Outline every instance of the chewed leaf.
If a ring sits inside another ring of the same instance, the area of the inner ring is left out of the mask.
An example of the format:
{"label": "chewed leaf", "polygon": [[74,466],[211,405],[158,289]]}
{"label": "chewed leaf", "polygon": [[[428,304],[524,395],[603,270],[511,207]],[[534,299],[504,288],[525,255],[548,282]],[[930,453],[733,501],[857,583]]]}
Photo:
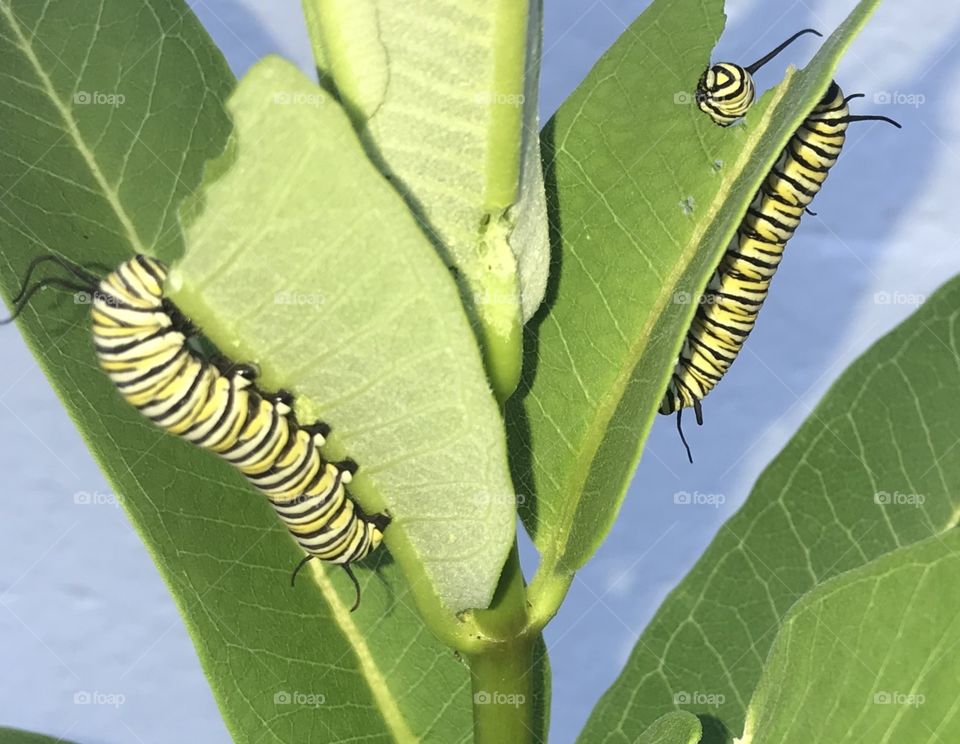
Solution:
{"label": "chewed leaf", "polygon": [[229,102],[236,126],[234,145],[226,160],[216,164],[200,200],[190,208],[186,255],[171,275],[172,298],[230,358],[257,363],[264,387],[294,392],[301,421],[324,420],[334,428],[328,451],[335,460],[348,456],[361,465],[350,489],[369,513],[386,508],[395,520],[387,532],[387,544],[401,568],[424,572],[443,603],[452,613],[488,605],[514,535],[515,501],[507,467],[502,420],[487,384],[477,346],[452,279],[398,195],[368,161],[345,113],[335,100],[282,60],[271,57],[255,66]]}
{"label": "chewed leaf", "polygon": [[[385,549],[357,570],[363,593],[361,607],[352,615],[353,589],[344,573],[314,562],[291,589],[290,573],[302,555],[263,498],[225,462],[157,429],[126,404],[95,363],[86,305],[48,289],[36,296],[18,326],[100,466],[176,601],[232,737],[236,742],[342,740],[460,742],[470,737],[470,679],[465,667],[432,635],[417,612],[398,564]],[[178,0],[109,0],[72,3],[15,0],[0,3],[0,193],[0,287],[6,300],[16,291],[29,261],[52,251],[100,271],[111,268],[140,251],[153,252],[169,263],[184,251],[178,212],[183,198],[198,189],[205,164],[223,151],[232,127],[224,103],[236,83],[225,62],[185,3]],[[263,181],[282,190],[288,173],[275,166]],[[267,240],[263,261],[276,263],[275,247]],[[312,319],[330,306],[300,306]],[[25,735],[1,733],[0,740],[20,742]],[[476,372],[484,391],[477,351],[472,349]],[[17,509],[17,500],[3,502],[2,510]],[[419,583],[432,594],[432,585],[425,575]],[[282,97],[269,110],[283,110]],[[265,206],[253,201],[250,213]]]}
{"label": "chewed leaf", "polygon": [[532,497],[521,506],[521,517],[544,557],[536,589],[545,593],[533,602],[550,614],[561,585],[591,557],[613,524],[672,372],[699,297],[763,178],[787,141],[827,87],[839,58],[878,1],[864,0],[803,71],[793,73],[756,103],[741,127],[719,128],[695,105],[692,93],[725,23],[721,0],[656,0],[603,57],[548,124],[543,135],[556,236],[554,285],[540,323],[530,330],[524,380],[506,409],[517,487]]}

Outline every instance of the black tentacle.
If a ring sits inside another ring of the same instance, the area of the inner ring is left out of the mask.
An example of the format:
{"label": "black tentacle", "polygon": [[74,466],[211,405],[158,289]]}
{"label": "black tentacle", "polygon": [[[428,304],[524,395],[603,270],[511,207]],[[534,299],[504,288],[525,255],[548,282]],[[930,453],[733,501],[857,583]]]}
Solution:
{"label": "black tentacle", "polygon": [[690,464],[693,464],[693,460],[691,450],[685,438],[682,428],[682,413],[683,409],[682,407],[677,410],[676,424],[677,422],[677,429],[682,443],[686,451]]}
{"label": "black tentacle", "polygon": [[311,560],[316,556],[308,554],[298,563],[293,572],[291,576],[290,583],[291,587],[294,587],[296,578],[301,569]]}
{"label": "black tentacle", "polygon": [[899,129],[903,128],[901,124],[891,118],[884,116],[855,116],[851,115],[839,120],[840,121],[847,123],[863,121],[882,121],[890,124]]}
{"label": "black tentacle", "polygon": [[25,291],[20,293],[19,299],[14,304],[14,310],[8,318],[4,319],[0,319],[0,325],[6,325],[11,323],[19,317],[28,305],[30,301],[37,292],[48,286],[52,286],[67,291],[77,293],[86,293],[91,294],[92,300],[92,288],[85,285],[74,284],[57,277],[49,277],[38,282]]}
{"label": "black tentacle", "polygon": [[361,596],[361,591],[359,583],[349,563],[343,563],[341,566],[350,578],[354,585],[356,594],[355,604],[350,609],[351,614],[360,606]]}
{"label": "black tentacle", "polygon": [[766,55],[752,64],[744,68],[748,73],[752,74],[771,61],[798,38],[806,34],[812,33],[822,38],[822,34],[814,29],[809,28],[801,31],[795,34],[776,48]]}
{"label": "black tentacle", "polygon": [[91,291],[99,284],[99,278],[79,265],[75,264],[60,256],[53,254],[48,254],[36,258],[29,264],[20,290],[16,296],[12,298],[12,302],[16,305],[27,291],[30,280],[35,270],[44,263],[53,262],[65,269],[90,287],[87,291]]}

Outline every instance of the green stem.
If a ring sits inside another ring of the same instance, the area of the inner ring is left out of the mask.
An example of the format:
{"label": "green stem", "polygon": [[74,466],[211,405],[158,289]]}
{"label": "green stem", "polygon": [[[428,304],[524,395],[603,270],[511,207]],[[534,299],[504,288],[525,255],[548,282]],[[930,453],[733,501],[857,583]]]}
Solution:
{"label": "green stem", "polygon": [[490,87],[491,116],[488,133],[487,174],[484,190],[484,202],[487,211],[507,210],[516,200],[520,171],[527,37],[527,26],[529,19],[529,3],[516,0],[497,0],[494,14],[495,22],[493,54],[493,76]]}
{"label": "green stem", "polygon": [[490,112],[487,136],[486,172],[483,193],[483,205],[489,221],[481,230],[481,264],[487,268],[479,273],[481,280],[480,297],[486,296],[487,305],[479,313],[487,367],[496,398],[501,404],[514,392],[519,381],[522,356],[522,328],[516,258],[508,241],[513,225],[506,217],[506,212],[517,201],[522,157],[524,98],[526,79],[527,37],[530,9],[527,0],[494,0],[493,74],[488,92]]}
{"label": "green stem", "polygon": [[473,620],[486,636],[493,640],[476,653],[467,654],[471,670],[474,719],[474,744],[526,744],[540,739],[535,733],[535,709],[536,647],[540,634],[527,634],[528,618],[525,588],[516,543],[505,565],[491,608],[473,613]]}
{"label": "green stem", "polygon": [[470,657],[474,720],[474,744],[526,744],[540,739],[535,733],[534,710],[534,692],[535,638],[523,635],[508,643],[500,644],[482,654]]}
{"label": "green stem", "polygon": [[545,554],[528,590],[530,606],[527,633],[539,633],[555,615],[562,603],[572,583],[575,573],[571,571],[563,571],[549,556]]}
{"label": "green stem", "polygon": [[468,279],[468,302],[472,302],[472,313],[479,321],[479,332],[485,364],[496,399],[502,405],[515,390],[519,382],[522,360],[522,326],[520,314],[520,295],[516,258],[508,242],[509,231],[513,228],[505,214],[501,213],[485,224],[481,230],[479,248],[482,262],[486,267],[479,282]]}

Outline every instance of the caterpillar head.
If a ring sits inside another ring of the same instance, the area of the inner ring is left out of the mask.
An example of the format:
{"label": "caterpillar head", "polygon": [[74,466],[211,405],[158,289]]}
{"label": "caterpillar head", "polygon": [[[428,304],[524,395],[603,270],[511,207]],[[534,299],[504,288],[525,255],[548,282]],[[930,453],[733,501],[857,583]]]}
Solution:
{"label": "caterpillar head", "polygon": [[731,63],[719,63],[713,65],[704,72],[699,81],[695,97],[698,107],[712,119],[719,126],[729,126],[744,116],[754,102],[756,91],[752,75],[744,68]]}

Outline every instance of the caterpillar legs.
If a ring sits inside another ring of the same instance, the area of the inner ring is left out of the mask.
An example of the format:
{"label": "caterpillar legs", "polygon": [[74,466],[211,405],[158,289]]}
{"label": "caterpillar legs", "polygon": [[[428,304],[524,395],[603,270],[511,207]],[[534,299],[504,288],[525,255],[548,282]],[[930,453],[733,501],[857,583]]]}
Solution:
{"label": "caterpillar legs", "polygon": [[[359,583],[349,563],[342,563],[341,566],[349,577],[355,588],[356,598],[354,603],[350,610],[351,614],[359,607],[361,599],[361,592]],[[308,554],[299,562],[292,573],[290,582],[292,588],[295,584],[295,580],[297,575],[304,566],[311,560],[316,557]]]}
{"label": "caterpillar legs", "polygon": [[[683,409],[682,407],[677,410],[677,428],[679,435],[687,454],[690,464],[693,464],[693,460],[691,450],[685,438],[682,428],[682,415]],[[693,407],[698,426],[702,426],[703,422],[702,409],[700,399],[695,399]]]}

